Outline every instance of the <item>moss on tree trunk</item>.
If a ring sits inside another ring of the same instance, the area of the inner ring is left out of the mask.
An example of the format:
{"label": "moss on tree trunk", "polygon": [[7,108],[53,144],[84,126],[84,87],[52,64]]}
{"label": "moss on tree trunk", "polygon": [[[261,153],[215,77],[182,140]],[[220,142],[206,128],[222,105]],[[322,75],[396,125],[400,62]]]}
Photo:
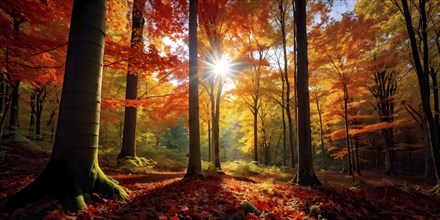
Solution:
{"label": "moss on tree trunk", "polygon": [[7,198],[0,203],[0,212],[6,212],[10,213],[18,208],[26,206],[26,205],[37,201],[46,196],[54,200],[58,200],[63,209],[71,211],[83,210],[87,209],[84,199],[84,194],[88,194],[97,193],[107,198],[116,199],[124,202],[126,198],[126,194],[124,190],[105,175],[100,168],[97,162],[94,163],[90,173],[93,187],[91,191],[83,189],[81,189],[79,182],[72,174],[63,160],[57,160],[55,161],[50,161],[42,173],[30,184],[15,194]]}

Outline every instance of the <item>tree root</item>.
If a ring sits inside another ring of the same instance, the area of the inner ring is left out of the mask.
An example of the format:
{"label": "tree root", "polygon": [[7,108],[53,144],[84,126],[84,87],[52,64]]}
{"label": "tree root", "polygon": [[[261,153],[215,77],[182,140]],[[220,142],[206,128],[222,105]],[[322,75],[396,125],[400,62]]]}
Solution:
{"label": "tree root", "polygon": [[438,181],[436,186],[433,187],[430,191],[431,194],[438,196],[440,196],[440,181]]}
{"label": "tree root", "polygon": [[93,168],[96,174],[93,178],[94,182],[92,192],[87,192],[80,188],[74,177],[69,171],[65,162],[63,161],[49,161],[49,163],[40,175],[32,182],[27,186],[18,192],[6,198],[0,202],[0,212],[5,212],[10,213],[18,208],[26,206],[26,205],[37,201],[46,195],[51,199],[58,200],[58,202],[64,210],[73,211],[86,210],[87,206],[84,200],[84,194],[89,194],[96,193],[108,198],[119,199],[117,200],[125,201],[126,195],[125,191],[119,186],[105,175],[96,163]]}
{"label": "tree root", "polygon": [[307,170],[298,170],[298,171],[293,180],[298,184],[304,186],[322,186],[322,184],[317,177],[315,173]]}

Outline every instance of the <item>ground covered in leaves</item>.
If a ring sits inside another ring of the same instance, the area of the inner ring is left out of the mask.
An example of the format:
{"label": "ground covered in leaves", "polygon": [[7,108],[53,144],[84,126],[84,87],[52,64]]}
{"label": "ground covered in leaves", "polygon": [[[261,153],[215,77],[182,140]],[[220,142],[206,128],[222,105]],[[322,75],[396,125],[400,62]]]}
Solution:
{"label": "ground covered in leaves", "polygon": [[[108,219],[273,219],[363,219],[367,218],[384,219],[440,219],[440,202],[439,198],[427,194],[425,190],[434,183],[421,178],[388,177],[372,173],[366,173],[362,176],[356,178],[356,184],[351,184],[351,179],[337,172],[318,172],[318,177],[324,183],[323,187],[310,188],[298,186],[286,180],[277,178],[279,174],[269,175],[259,175],[255,173],[251,175],[240,175],[232,174],[220,175],[213,173],[201,178],[182,178],[184,172],[168,172],[153,170],[144,173],[130,174],[126,170],[104,167],[104,171],[126,189],[129,195],[129,201],[124,204],[102,198],[97,195],[92,195],[86,198],[90,204],[88,210],[78,213],[71,213],[60,211],[56,201],[51,201],[47,199],[40,200],[38,204],[31,204],[10,214],[0,214],[0,219]],[[33,164],[33,170],[13,169],[5,164],[16,163],[20,160],[11,160],[0,165],[0,198],[10,195],[32,181],[44,166],[44,160]]]}

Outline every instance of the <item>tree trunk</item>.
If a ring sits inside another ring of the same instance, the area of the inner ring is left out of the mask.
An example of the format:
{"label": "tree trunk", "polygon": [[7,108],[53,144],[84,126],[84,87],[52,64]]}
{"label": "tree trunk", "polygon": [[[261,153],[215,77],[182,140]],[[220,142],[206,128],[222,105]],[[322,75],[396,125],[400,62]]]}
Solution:
{"label": "tree trunk", "polygon": [[43,107],[46,97],[46,87],[44,87],[37,90],[36,97],[35,101],[36,101],[35,121],[35,133],[37,136],[41,135],[41,117],[43,109]]}
{"label": "tree trunk", "polygon": [[[253,112],[252,110],[253,116],[253,133],[254,151],[254,156],[253,161],[255,161],[258,165],[258,111],[257,106],[253,106]],[[256,104],[255,102],[254,104]]]}
{"label": "tree trunk", "polygon": [[282,37],[283,52],[284,66],[283,70],[284,72],[284,76],[286,84],[285,107],[285,109],[288,121],[289,135],[289,142],[290,158],[290,162],[289,164],[291,168],[295,168],[295,158],[294,145],[293,134],[294,136],[293,127],[293,122],[291,114],[290,103],[290,84],[288,76],[288,70],[287,47],[287,40],[285,23],[285,19],[287,8],[285,8],[283,4],[283,0],[278,0],[278,3],[280,15],[280,20],[279,18]]}
{"label": "tree trunk", "polygon": [[3,201],[0,205],[0,211],[11,212],[17,208],[38,200],[46,195],[59,201],[63,209],[74,211],[87,209],[83,195],[95,193],[108,197],[125,200],[126,195],[123,189],[113,182],[103,173],[98,164],[98,152],[101,86],[105,30],[106,0],[75,0],[73,6],[65,73],[56,135],[50,160],[44,171],[30,184],[19,192]]}
{"label": "tree trunk", "polygon": [[322,185],[316,175],[313,166],[312,144],[311,139],[310,108],[308,82],[308,56],[307,41],[306,18],[306,0],[295,0],[296,9],[295,18],[295,25],[297,29],[298,60],[298,81],[297,85],[298,103],[297,137],[298,145],[298,171],[296,177],[296,182],[301,185]]}
{"label": "tree trunk", "polygon": [[354,139],[355,152],[356,160],[356,171],[359,176],[362,175],[361,172],[359,157],[359,137],[355,136]]}
{"label": "tree trunk", "polygon": [[189,156],[187,172],[185,176],[197,176],[202,175],[200,143],[199,111],[198,84],[198,65],[197,34],[197,26],[198,0],[190,0],[190,4],[189,37],[189,59],[190,57],[189,66]]}
{"label": "tree trunk", "polygon": [[316,104],[319,118],[320,133],[321,151],[321,169],[325,170],[325,164],[324,141],[323,121],[322,118],[322,109],[320,107],[318,100],[318,98],[316,98],[315,103]]}
{"label": "tree trunk", "polygon": [[[137,115],[137,106],[125,106],[124,125],[122,141],[122,147],[120,152],[117,157],[118,161],[119,160],[127,158],[132,158],[136,156],[136,137]],[[135,0],[133,5],[132,16],[131,48],[138,50],[143,50],[144,45],[143,40],[144,12],[145,4],[146,0]],[[138,72],[130,70],[134,64],[129,61],[129,70],[127,74],[126,85],[126,100],[132,101],[137,100]]]}
{"label": "tree trunk", "polygon": [[214,137],[214,165],[218,173],[223,173],[221,168],[220,159],[219,146],[220,148],[219,136],[220,127],[219,129],[220,106],[220,101],[223,85],[223,78],[220,74],[218,77],[219,79],[218,86],[218,90],[216,98],[215,107],[215,120],[213,123]]}
{"label": "tree trunk", "polygon": [[212,142],[211,138],[212,140],[211,135],[211,124],[210,122],[212,121],[208,120],[208,161],[212,161]]}
{"label": "tree trunk", "polygon": [[29,132],[34,132],[35,124],[35,107],[36,93],[36,89],[34,89],[32,95],[30,97],[30,104],[31,110],[30,117],[29,128]]}
{"label": "tree trunk", "polygon": [[11,130],[15,130],[18,129],[19,125],[19,88],[20,82],[21,81],[17,80],[15,81],[14,82],[14,86],[13,84],[12,89],[11,104],[10,109],[9,126]]}
{"label": "tree trunk", "polygon": [[346,140],[346,144],[348,160],[347,166],[348,170],[348,174],[353,176],[353,181],[354,183],[354,178],[352,166],[353,163],[352,162],[350,146],[349,133],[348,111],[348,99],[349,95],[348,94],[348,90],[347,85],[344,84],[343,86],[344,94],[344,121]]}
{"label": "tree trunk", "polygon": [[[407,0],[402,0],[402,6],[405,19],[406,26],[408,33],[412,54],[414,61],[414,66],[416,70],[422,102],[423,112],[425,115],[429,130],[428,135],[430,137],[432,153],[433,153],[433,158],[437,181],[437,186],[433,190],[434,193],[440,193],[440,152],[437,131],[439,129],[435,124],[431,109],[430,102],[429,87],[429,83],[426,76],[427,72],[423,70],[418,51],[417,43],[414,32],[412,24],[412,18],[409,9],[408,5]],[[424,37],[426,33],[426,21],[425,4],[425,0],[421,0],[420,12],[422,16],[423,35]],[[426,46],[424,49],[424,57],[425,70],[430,68],[425,65],[429,64],[429,60],[428,53],[428,49]]]}
{"label": "tree trunk", "polygon": [[[13,80],[12,85],[12,94],[10,102],[11,102],[10,106],[11,110],[10,108],[9,126],[11,130],[15,130],[18,129],[19,125],[19,90],[20,80]],[[14,40],[16,36],[18,36],[20,24],[22,23],[21,19],[18,19],[17,16],[13,16],[13,24],[15,33],[14,38]]]}
{"label": "tree trunk", "polygon": [[10,108],[10,104],[11,104],[10,100],[12,95],[11,91],[8,96],[4,107],[5,107],[0,121],[0,140],[1,140],[3,136],[3,132],[6,120],[6,118],[9,112]]}

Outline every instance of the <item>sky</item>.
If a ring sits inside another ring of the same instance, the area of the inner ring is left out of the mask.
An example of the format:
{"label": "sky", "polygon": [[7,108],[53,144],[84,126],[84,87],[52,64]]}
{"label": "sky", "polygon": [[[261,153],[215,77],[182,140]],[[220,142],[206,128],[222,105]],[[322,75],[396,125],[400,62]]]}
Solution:
{"label": "sky", "polygon": [[332,9],[331,16],[338,20],[339,20],[343,17],[341,15],[346,12],[351,11],[353,10],[355,3],[356,5],[357,0],[334,0]]}

